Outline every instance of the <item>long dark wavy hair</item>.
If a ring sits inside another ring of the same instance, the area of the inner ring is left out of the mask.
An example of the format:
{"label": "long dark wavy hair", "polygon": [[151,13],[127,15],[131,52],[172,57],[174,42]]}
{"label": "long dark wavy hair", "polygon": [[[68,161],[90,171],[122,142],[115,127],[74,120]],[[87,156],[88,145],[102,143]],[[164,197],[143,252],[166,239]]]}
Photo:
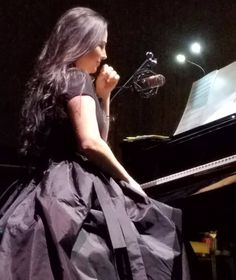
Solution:
{"label": "long dark wavy hair", "polygon": [[61,92],[66,90],[68,81],[72,72],[77,70],[74,66],[75,61],[80,57],[97,47],[101,41],[107,29],[107,21],[98,13],[88,8],[81,7],[77,7],[67,11],[58,21],[53,30],[50,36],[37,60],[33,75],[26,86],[26,94],[25,101],[23,105],[21,113],[20,132],[21,153],[28,157],[36,157],[40,155],[45,147],[51,128],[51,123],[58,119],[64,118],[66,114],[64,107],[59,101],[59,96]]}

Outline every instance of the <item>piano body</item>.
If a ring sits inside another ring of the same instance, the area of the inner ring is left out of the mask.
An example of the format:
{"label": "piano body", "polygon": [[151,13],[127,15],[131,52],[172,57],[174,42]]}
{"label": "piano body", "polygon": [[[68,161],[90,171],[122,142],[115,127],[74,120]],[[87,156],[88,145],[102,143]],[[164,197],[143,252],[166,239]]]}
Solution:
{"label": "piano body", "polygon": [[218,121],[192,130],[170,138],[170,139],[161,140],[155,137],[147,139],[131,142],[123,141],[122,146],[123,162],[129,171],[142,185],[145,190],[148,194],[165,202],[172,200],[170,196],[176,192],[182,192],[182,197],[198,190],[208,182],[212,182],[236,171],[236,113]]}
{"label": "piano body", "polygon": [[217,239],[218,243],[218,253],[226,250],[230,256],[230,262],[222,264],[215,256],[213,263],[211,257],[211,274],[205,267],[199,279],[227,280],[236,279],[235,265],[236,261],[236,233],[235,229],[236,221],[236,62],[210,73],[193,84],[185,111],[178,127],[174,135],[169,137],[164,137],[156,135],[124,139],[122,143],[122,161],[132,176],[137,179],[150,197],[182,209],[183,213],[183,225],[187,239],[192,240],[201,233],[214,231],[218,233]]}
{"label": "piano body", "polygon": [[213,71],[194,83],[193,84],[185,110],[178,126],[173,136],[165,137],[154,135],[150,137],[138,137],[129,142],[129,138],[125,139],[122,144],[123,161],[132,174],[141,183],[153,180],[156,181],[142,186],[147,191],[159,196],[161,192],[165,192],[171,188],[175,188],[179,180],[199,181],[201,177],[211,177],[212,172],[217,178],[221,169],[223,173],[228,172],[235,167],[236,147],[236,62],[235,62],[221,69]]}

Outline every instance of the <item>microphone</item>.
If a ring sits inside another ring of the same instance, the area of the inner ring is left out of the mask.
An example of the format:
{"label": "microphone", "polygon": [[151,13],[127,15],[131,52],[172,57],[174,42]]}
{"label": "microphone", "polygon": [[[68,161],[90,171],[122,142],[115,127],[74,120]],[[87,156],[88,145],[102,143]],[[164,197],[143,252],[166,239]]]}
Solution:
{"label": "microphone", "polygon": [[144,78],[142,78],[136,81],[135,83],[139,86],[141,90],[147,90],[155,88],[158,88],[164,85],[166,80],[164,76],[161,74],[157,74]]}

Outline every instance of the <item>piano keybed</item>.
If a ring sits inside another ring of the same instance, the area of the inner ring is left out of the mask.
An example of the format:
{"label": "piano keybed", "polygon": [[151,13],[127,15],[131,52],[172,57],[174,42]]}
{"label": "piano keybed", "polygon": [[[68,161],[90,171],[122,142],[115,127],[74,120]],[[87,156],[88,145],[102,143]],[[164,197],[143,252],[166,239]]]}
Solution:
{"label": "piano keybed", "polygon": [[222,158],[218,160],[214,161],[201,165],[182,171],[154,180],[151,181],[140,185],[143,189],[147,189],[156,186],[183,178],[194,175],[199,175],[205,172],[207,172],[215,170],[215,169],[224,167],[236,162],[236,154],[230,156]]}

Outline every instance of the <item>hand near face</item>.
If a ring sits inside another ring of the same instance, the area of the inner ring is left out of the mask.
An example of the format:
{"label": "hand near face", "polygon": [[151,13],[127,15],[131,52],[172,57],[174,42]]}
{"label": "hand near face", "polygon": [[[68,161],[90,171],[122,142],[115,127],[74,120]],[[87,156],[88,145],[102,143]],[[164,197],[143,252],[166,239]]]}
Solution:
{"label": "hand near face", "polygon": [[101,99],[106,99],[110,96],[111,92],[116,86],[120,78],[120,77],[117,73],[112,67],[105,64],[102,68],[96,80],[96,90],[98,97],[103,98]]}

